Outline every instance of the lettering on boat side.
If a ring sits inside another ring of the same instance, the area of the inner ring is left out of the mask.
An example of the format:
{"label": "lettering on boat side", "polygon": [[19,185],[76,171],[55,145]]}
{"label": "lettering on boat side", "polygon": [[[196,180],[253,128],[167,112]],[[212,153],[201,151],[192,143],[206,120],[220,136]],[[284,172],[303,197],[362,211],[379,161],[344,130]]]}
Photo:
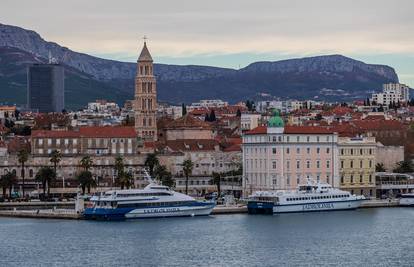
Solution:
{"label": "lettering on boat side", "polygon": [[181,210],[178,208],[159,208],[157,209],[146,209],[145,208],[144,213],[148,214],[149,213],[160,213],[171,212],[175,212]]}
{"label": "lettering on boat side", "polygon": [[334,207],[333,203],[314,203],[312,204],[307,204],[303,205],[303,210],[309,210],[326,209],[333,209]]}

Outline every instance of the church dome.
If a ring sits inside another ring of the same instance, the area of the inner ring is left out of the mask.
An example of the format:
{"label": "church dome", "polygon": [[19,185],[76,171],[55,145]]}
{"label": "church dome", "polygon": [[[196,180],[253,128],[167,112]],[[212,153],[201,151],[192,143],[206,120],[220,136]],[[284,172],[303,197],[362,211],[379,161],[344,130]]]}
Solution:
{"label": "church dome", "polygon": [[279,111],[275,109],[273,112],[273,116],[268,120],[268,127],[284,127],[284,122],[282,118],[280,117],[279,112]]}

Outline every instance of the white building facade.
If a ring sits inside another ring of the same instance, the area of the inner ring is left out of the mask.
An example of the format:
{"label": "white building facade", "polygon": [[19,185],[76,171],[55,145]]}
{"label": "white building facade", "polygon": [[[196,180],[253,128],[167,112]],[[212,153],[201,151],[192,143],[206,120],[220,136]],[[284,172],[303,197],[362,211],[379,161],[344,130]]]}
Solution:
{"label": "white building facade", "polygon": [[383,92],[381,93],[372,94],[372,96],[371,101],[376,103],[380,105],[388,105],[394,102],[395,103],[402,102],[406,102],[410,100],[410,89],[407,85],[398,83],[389,83],[383,85]]}

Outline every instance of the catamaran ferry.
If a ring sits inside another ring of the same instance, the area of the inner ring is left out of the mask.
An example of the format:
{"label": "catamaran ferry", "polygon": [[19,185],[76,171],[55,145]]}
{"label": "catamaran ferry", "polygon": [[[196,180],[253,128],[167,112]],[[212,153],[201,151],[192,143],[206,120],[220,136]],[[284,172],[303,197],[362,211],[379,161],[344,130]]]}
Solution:
{"label": "catamaran ferry", "polygon": [[297,191],[287,191],[283,190],[277,191],[256,191],[249,197],[248,204],[248,210],[249,214],[266,214],[281,213],[298,212],[321,211],[343,210],[354,209],[358,208],[366,197],[362,196],[351,195],[349,192],[333,188],[331,185],[324,183],[315,183],[314,181],[308,180],[307,184],[303,185],[299,185]]}
{"label": "catamaran ferry", "polygon": [[215,202],[199,201],[187,195],[171,190],[169,187],[156,184],[153,181],[143,189],[117,190],[108,191],[100,195],[94,196],[90,199],[92,206],[85,209],[83,214],[85,219],[118,220],[141,218],[172,217],[209,215],[215,206]]}

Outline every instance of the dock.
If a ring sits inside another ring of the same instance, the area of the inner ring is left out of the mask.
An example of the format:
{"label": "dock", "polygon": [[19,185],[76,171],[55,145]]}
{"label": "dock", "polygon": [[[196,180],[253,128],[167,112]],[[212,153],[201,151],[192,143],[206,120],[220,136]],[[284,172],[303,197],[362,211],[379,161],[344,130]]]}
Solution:
{"label": "dock", "polygon": [[[67,219],[76,220],[83,219],[82,215],[75,211],[75,202],[10,202],[8,203],[0,203],[0,216],[7,217],[35,218],[52,219]],[[248,214],[247,206],[243,205],[231,205],[233,206],[218,205],[212,210],[212,215],[239,214]],[[375,199],[373,200],[367,200],[363,202],[360,208],[371,208],[400,207],[398,199],[389,199],[381,200]]]}

